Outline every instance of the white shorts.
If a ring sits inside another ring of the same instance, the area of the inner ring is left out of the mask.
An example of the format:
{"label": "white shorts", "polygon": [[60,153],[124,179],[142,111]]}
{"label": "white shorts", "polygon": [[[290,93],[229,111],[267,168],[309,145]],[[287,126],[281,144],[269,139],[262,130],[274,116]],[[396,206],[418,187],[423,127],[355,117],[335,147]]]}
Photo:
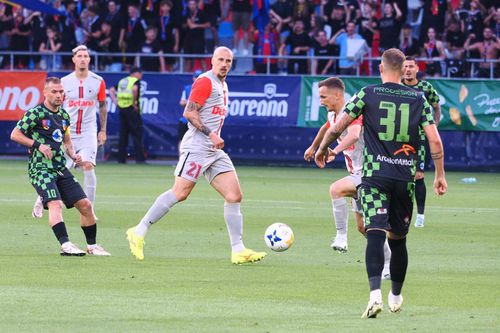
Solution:
{"label": "white shorts", "polygon": [[174,175],[196,183],[201,175],[202,173],[210,184],[218,174],[235,170],[233,163],[227,154],[223,150],[218,150],[213,152],[182,152],[180,156],[179,161],[175,170]]}
{"label": "white shorts", "polygon": [[[97,147],[98,146],[97,139],[97,135],[87,135],[83,136],[75,136],[71,137],[72,142],[75,152],[81,156],[83,162],[91,162],[95,167],[96,163]],[[66,155],[66,161],[67,159],[66,167],[69,169],[75,167],[73,160]]]}
{"label": "white shorts", "polygon": [[[352,210],[353,212],[357,212],[362,214],[362,209],[360,197],[358,194],[357,198],[352,198],[351,205],[352,203]],[[354,184],[357,189],[360,184],[361,184],[361,175],[351,174],[350,175],[345,178],[347,178]]]}

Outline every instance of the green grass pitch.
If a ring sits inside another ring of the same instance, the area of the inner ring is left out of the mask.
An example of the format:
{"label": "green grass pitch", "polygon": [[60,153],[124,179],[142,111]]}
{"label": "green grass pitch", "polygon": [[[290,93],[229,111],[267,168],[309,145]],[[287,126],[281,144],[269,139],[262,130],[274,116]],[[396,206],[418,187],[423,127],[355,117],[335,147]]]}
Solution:
{"label": "green grass pitch", "polygon": [[[342,169],[328,170],[291,168],[237,167],[244,194],[242,210],[245,219],[244,240],[247,247],[264,251],[263,232],[272,222],[285,222],[294,229],[296,243],[286,252],[269,254],[263,262],[238,267],[230,263],[230,249],[223,217],[223,199],[202,180],[187,201],[173,208],[169,214],[152,228],[146,239],[145,260],[139,263],[130,255],[125,230],[138,222],[158,194],[170,187],[173,180],[173,166],[99,165],[96,212],[99,217],[98,241],[114,255],[108,258],[87,257],[77,258],[59,257],[58,246],[45,217],[38,221],[30,216],[35,193],[26,177],[27,162],[1,160],[0,165],[0,332],[429,332],[500,332],[500,175],[494,174],[447,173],[449,192],[439,199],[432,192],[432,173],[427,174],[427,204],[425,229],[411,228],[408,241],[410,262],[404,290],[405,303],[401,314],[390,314],[387,308],[374,320],[359,319],[368,301],[368,287],[364,264],[364,238],[357,233],[352,214],[349,223],[349,252],[345,254],[334,253],[329,246],[334,231],[328,190],[330,183],[346,174]],[[83,247],[85,241],[74,209],[63,212],[71,239]],[[460,178],[477,176],[476,184],[462,184]],[[385,302],[390,283],[384,280],[382,288]]]}

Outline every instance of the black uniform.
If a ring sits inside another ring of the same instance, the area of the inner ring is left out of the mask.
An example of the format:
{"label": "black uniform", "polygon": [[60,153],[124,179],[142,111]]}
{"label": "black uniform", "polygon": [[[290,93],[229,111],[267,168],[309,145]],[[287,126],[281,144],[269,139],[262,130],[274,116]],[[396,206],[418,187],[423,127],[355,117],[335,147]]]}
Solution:
{"label": "black uniform", "polygon": [[[430,105],[433,106],[439,103],[439,97],[436,90],[433,88],[432,84],[427,81],[419,80],[417,84],[412,86],[407,85],[403,82],[405,86],[415,89],[423,93],[427,100]],[[428,165],[431,160],[427,161],[428,154],[425,152],[429,151],[428,144],[426,139],[425,134],[421,128],[420,137],[420,143],[418,153],[417,171],[424,171],[426,165]]]}
{"label": "black uniform", "polygon": [[67,208],[71,208],[75,202],[87,197],[77,181],[65,166],[66,160],[64,153],[63,146],[64,136],[70,125],[70,118],[67,112],[61,108],[56,112],[49,111],[42,103],[26,112],[22,119],[17,123],[16,127],[23,132],[23,134],[41,144],[47,145],[51,147],[53,155],[51,160],[47,159],[39,150],[31,148],[30,152],[28,171],[30,182],[33,186],[41,198],[45,208],[47,208],[47,202],[57,200],[62,200]]}
{"label": "black uniform", "polygon": [[366,229],[377,228],[389,230],[399,235],[406,235],[412,215],[415,168],[417,153],[416,148],[419,144],[419,129],[434,123],[431,108],[422,93],[399,84],[391,83],[384,84],[367,86],[359,91],[347,104],[345,110],[350,116],[356,118],[363,114],[365,147],[364,154],[364,162],[360,192]]}

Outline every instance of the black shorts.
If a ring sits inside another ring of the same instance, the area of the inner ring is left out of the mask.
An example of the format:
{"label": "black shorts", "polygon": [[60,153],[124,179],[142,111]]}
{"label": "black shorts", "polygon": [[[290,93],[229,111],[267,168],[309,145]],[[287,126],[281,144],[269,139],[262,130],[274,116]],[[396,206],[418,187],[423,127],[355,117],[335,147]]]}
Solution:
{"label": "black shorts", "polygon": [[415,185],[413,181],[400,181],[386,178],[364,177],[358,191],[361,199],[364,220],[366,229],[382,229],[390,231],[401,236],[405,236],[408,232],[412,217],[413,207],[413,198]]}
{"label": "black shorts", "polygon": [[48,170],[40,170],[35,172],[30,175],[30,182],[41,198],[45,209],[47,209],[47,203],[53,201],[62,200],[67,208],[72,208],[76,202],[87,197],[85,193],[75,177],[70,173],[68,169],[64,169],[64,171],[58,171]]}

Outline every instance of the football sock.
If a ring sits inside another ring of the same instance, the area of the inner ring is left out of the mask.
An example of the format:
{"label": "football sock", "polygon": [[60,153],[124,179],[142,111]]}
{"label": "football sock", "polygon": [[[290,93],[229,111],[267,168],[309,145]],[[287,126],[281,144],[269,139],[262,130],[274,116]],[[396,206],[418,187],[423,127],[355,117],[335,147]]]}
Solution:
{"label": "football sock", "polygon": [[333,213],[337,231],[337,235],[347,235],[348,210],[347,206],[346,201],[343,197],[338,199],[332,199]]}
{"label": "football sock", "polygon": [[51,227],[55,236],[61,245],[64,243],[69,241],[69,239],[65,225],[64,221],[62,221]]}
{"label": "football sock", "polygon": [[391,256],[391,251],[390,247],[388,243],[388,240],[387,237],[384,243],[384,267],[388,266],[390,264]]}
{"label": "football sock", "polygon": [[426,197],[426,186],[424,180],[424,178],[415,181],[415,198],[417,206],[417,213],[420,214],[424,214]]}
{"label": "football sock", "polygon": [[229,236],[232,249],[232,252],[239,252],[245,249],[242,239],[243,229],[243,219],[242,215],[240,211],[240,203],[224,203],[224,217],[226,224]]}
{"label": "football sock", "polygon": [[406,244],[406,238],[401,239],[396,239],[398,240],[389,239],[389,245],[391,249],[392,253],[390,265],[391,278],[392,282],[392,286],[391,287],[393,295],[399,295],[403,286],[407,269],[408,263],[408,256]]}
{"label": "football sock", "polygon": [[[367,244],[365,256],[366,266],[369,281],[370,289],[371,291],[375,290],[380,289],[381,285],[381,275],[383,270],[384,262],[384,244],[386,237],[386,232],[379,230],[369,230],[367,233]],[[392,267],[391,272],[392,274]],[[392,260],[391,263],[392,266]]]}
{"label": "football sock", "polygon": [[151,225],[155,223],[163,217],[178,201],[175,195],[172,190],[168,190],[157,197],[155,201],[148,211],[137,226],[135,230],[137,236],[144,237]]}
{"label": "football sock", "polygon": [[97,225],[95,224],[88,226],[83,226],[81,227],[85,235],[87,244],[90,245],[95,245],[96,243]]}
{"label": "football sock", "polygon": [[85,170],[83,171],[84,177],[84,191],[91,203],[94,204],[96,190],[96,186],[97,182],[95,171],[94,169],[90,170]]}

